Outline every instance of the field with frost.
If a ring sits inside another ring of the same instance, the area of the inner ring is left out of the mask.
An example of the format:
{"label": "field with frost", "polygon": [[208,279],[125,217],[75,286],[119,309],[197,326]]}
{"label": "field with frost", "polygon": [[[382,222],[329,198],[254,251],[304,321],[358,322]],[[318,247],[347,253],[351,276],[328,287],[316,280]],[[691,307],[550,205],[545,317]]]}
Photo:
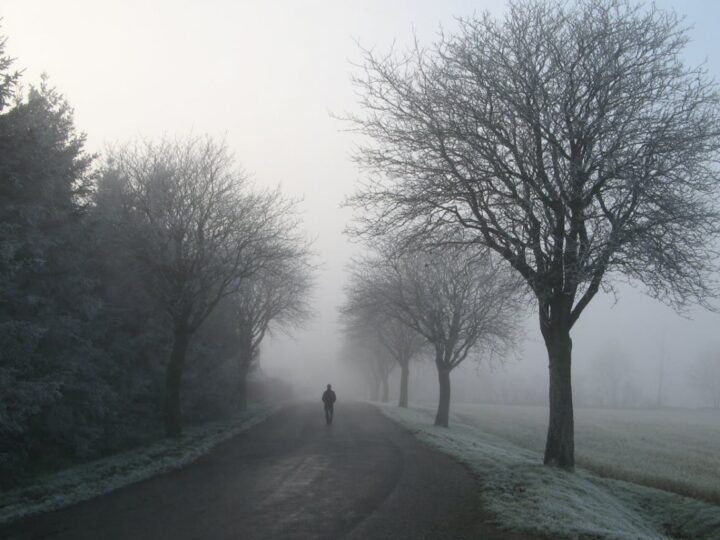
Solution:
{"label": "field with frost", "polygon": [[[575,413],[575,426],[576,460],[578,465],[604,476],[626,480],[707,500],[720,505],[720,411],[706,410],[625,410],[576,408]],[[539,452],[543,452],[547,426],[547,409],[543,407],[453,404],[452,410],[464,421],[527,449]]]}
{"label": "field with frost", "polygon": [[[403,409],[394,406],[380,405],[382,412],[410,430],[420,440],[455,457],[476,471],[482,483],[484,496],[488,509],[495,515],[498,526],[520,530],[553,538],[594,538],[628,540],[684,539],[715,540],[720,537],[720,507],[704,501],[633,483],[599,476],[580,467],[575,474],[541,465],[542,452],[525,447],[536,445],[537,424],[529,420],[518,421],[528,416],[520,411],[509,411],[503,408],[490,411],[483,407],[462,408],[465,412],[452,415],[450,429],[432,426],[434,411],[426,407]],[[519,444],[478,426],[481,415],[487,425],[516,419],[515,428],[504,427],[494,429],[511,435]],[[632,451],[632,447],[624,447],[620,438],[613,438],[617,445],[614,451],[618,460],[625,460]],[[493,422],[486,421],[492,411]],[[709,453],[718,447],[707,447]]]}

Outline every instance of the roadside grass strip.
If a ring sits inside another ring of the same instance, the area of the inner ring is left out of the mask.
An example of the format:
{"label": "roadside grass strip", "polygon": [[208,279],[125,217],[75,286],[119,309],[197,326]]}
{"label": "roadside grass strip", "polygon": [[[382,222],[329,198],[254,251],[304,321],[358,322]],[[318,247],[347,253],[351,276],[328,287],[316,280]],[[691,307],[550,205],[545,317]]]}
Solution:
{"label": "roadside grass strip", "polygon": [[542,465],[542,454],[528,450],[464,422],[455,414],[451,420],[451,428],[433,427],[434,411],[423,408],[402,409],[394,406],[378,405],[383,413],[409,430],[420,440],[460,460],[479,475],[487,508],[496,516],[497,526],[555,538],[591,538],[639,540],[673,538],[717,540],[720,536],[720,507],[707,502],[664,491],[619,480],[599,477],[581,468],[572,473]]}
{"label": "roadside grass strip", "polygon": [[130,484],[186,466],[210,451],[217,445],[263,421],[276,411],[278,407],[250,406],[247,411],[230,419],[187,428],[179,438],[164,439],[117,454],[82,464],[39,478],[32,483],[0,494],[0,524],[5,524],[34,514],[59,509],[101,495]]}

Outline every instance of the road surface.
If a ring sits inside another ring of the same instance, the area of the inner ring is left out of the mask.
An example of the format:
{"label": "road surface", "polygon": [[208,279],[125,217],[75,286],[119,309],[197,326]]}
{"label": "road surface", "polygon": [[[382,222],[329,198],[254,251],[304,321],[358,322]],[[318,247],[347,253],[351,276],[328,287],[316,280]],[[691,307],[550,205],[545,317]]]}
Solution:
{"label": "road surface", "polygon": [[480,502],[478,481],[462,465],[416,441],[412,435],[384,417],[376,408],[365,404],[336,404],[334,425],[326,427],[321,403],[288,405],[273,417],[215,448],[212,452],[183,469],[158,476],[68,508],[29,518],[0,529],[0,539],[94,540],[163,539],[181,540],[324,539],[519,539],[524,537],[499,531],[492,526]]}

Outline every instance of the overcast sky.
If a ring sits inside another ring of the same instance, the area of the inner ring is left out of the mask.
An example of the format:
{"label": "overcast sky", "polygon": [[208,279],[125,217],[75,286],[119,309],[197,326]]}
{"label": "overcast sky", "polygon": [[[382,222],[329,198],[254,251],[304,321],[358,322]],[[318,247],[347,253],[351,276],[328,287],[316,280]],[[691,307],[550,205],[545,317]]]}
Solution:
{"label": "overcast sky", "polygon": [[[353,60],[358,60],[358,43],[385,51],[394,41],[399,48],[409,44],[414,29],[422,42],[430,42],[440,25],[452,30],[455,17],[486,10],[502,14],[505,1],[354,0],[116,1],[66,1],[0,0],[3,34],[8,37],[8,52],[18,60],[16,66],[25,70],[25,84],[36,82],[44,71],[75,108],[77,127],[87,133],[90,150],[100,151],[106,143],[167,134],[207,133],[225,137],[242,165],[253,174],[259,185],[280,185],[287,194],[303,198],[306,228],[315,243],[321,265],[315,297],[316,320],[293,341],[279,340],[266,351],[265,367],[301,373],[309,361],[333,377],[337,341],[336,306],[342,301],[343,269],[355,249],[341,233],[351,214],[339,204],[352,191],[360,174],[349,160],[353,138],[331,114],[354,109],[355,97],[350,81]],[[704,351],[720,348],[720,316],[696,309],[692,320],[682,319],[664,306],[624,287],[616,305],[607,297],[595,299],[574,330],[575,362],[581,362],[610,339],[644,362],[664,353],[673,365],[681,365]],[[720,19],[720,2],[709,0],[658,0],[659,7],[672,6],[687,18],[693,41],[687,51],[688,61],[695,64],[706,60],[711,73],[720,80],[720,51],[716,45]],[[546,362],[533,317],[522,356],[522,369],[546,371]]]}

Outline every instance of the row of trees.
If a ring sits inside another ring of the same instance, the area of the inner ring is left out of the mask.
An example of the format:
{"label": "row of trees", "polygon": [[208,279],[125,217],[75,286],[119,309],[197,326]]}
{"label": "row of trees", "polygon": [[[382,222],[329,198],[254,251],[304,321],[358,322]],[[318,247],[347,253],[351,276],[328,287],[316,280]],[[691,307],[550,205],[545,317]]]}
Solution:
{"label": "row of trees", "polygon": [[[449,373],[469,357],[503,356],[512,345],[516,334],[523,288],[490,252],[472,253],[465,250],[420,250],[397,253],[386,248],[355,262],[347,292],[348,296],[343,312],[347,333],[356,344],[356,349],[369,348],[369,355],[359,356],[350,351],[354,360],[359,360],[376,372],[378,365],[386,366],[384,396],[387,400],[387,372],[396,362],[401,366],[400,406],[407,407],[409,363],[424,347],[432,353],[438,376],[439,398],[435,424],[448,427],[451,387]],[[382,351],[371,350],[381,344]]]}
{"label": "row of trees", "polygon": [[[181,429],[183,404],[199,419],[247,404],[246,375],[257,362],[260,342],[272,326],[289,326],[305,319],[311,276],[309,244],[298,232],[298,204],[275,190],[257,189],[237,165],[225,144],[208,137],[143,141],[119,147],[98,156],[86,152],[84,135],[76,130],[70,105],[46,80],[24,92],[2,39],[0,43],[0,441],[0,477],[6,485],[35,470],[110,451],[153,435],[163,417],[166,435],[177,435]],[[233,365],[234,378],[226,376],[227,363]]]}
{"label": "row of trees", "polygon": [[227,315],[237,328],[237,352],[239,364],[241,403],[246,404],[245,383],[248,371],[258,353],[258,347],[272,321],[297,321],[306,314],[305,299],[309,285],[308,244],[294,232],[298,227],[295,201],[284,199],[279,191],[258,191],[250,188],[245,174],[236,168],[226,146],[207,137],[179,141],[143,142],[110,152],[100,172],[97,209],[117,248],[128,257],[125,267],[136,265],[132,283],[143,287],[165,314],[172,332],[172,346],[167,365],[164,414],[167,435],[177,435],[181,429],[180,388],[190,340],[220,303],[226,300]]}
{"label": "row of trees", "polygon": [[694,302],[705,303],[714,292],[715,244],[720,230],[717,163],[720,156],[720,98],[718,87],[702,67],[688,67],[681,58],[688,34],[676,14],[622,0],[520,0],[510,2],[506,16],[499,20],[487,14],[461,19],[455,33],[444,33],[428,49],[417,46],[406,54],[365,52],[362,73],[354,80],[361,98],[362,113],[347,118],[365,141],[355,156],[369,178],[349,201],[359,216],[351,232],[372,242],[391,237],[401,246],[463,247],[469,253],[493,251],[523,280],[536,299],[540,328],[549,358],[549,423],[544,462],[568,469],[574,469],[574,429],[572,391],[572,329],[600,289],[611,290],[614,279],[621,276],[644,285],[650,294],[679,308]]}

